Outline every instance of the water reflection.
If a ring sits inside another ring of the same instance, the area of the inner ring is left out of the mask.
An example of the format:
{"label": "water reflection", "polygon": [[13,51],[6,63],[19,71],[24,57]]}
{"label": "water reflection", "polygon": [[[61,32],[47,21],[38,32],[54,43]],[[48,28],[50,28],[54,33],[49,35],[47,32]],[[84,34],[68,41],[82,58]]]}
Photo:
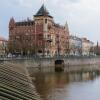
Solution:
{"label": "water reflection", "polygon": [[[43,99],[43,100],[100,100],[96,98],[94,99],[92,98],[97,97],[100,95],[96,96],[94,92],[95,91],[97,91],[95,90],[99,88],[94,88],[93,90],[93,86],[95,86],[96,87],[94,83],[97,81],[95,80],[99,80],[99,84],[100,83],[100,79],[98,77],[97,79],[98,75],[98,74],[93,72],[89,73],[84,73],[80,72],[82,73],[41,73],[33,74],[34,80],[33,80],[36,86],[37,90],[40,94]],[[100,93],[100,90],[97,92]],[[84,98],[85,95],[85,99]]]}

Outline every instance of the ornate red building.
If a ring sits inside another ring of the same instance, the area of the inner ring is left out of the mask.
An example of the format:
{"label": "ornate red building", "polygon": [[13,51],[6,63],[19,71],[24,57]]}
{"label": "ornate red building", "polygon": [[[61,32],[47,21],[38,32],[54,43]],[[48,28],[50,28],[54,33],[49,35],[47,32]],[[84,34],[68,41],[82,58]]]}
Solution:
{"label": "ornate red building", "polygon": [[44,5],[42,5],[38,12],[35,14],[33,20],[28,19],[25,21],[17,22],[13,19],[15,18],[11,18],[9,24],[9,52],[13,53],[28,54],[37,54],[53,56],[59,52],[62,55],[69,52],[69,41],[68,36],[69,38],[69,32],[68,25],[66,24],[63,26],[60,25],[55,23],[52,16],[51,16],[47,10]]}

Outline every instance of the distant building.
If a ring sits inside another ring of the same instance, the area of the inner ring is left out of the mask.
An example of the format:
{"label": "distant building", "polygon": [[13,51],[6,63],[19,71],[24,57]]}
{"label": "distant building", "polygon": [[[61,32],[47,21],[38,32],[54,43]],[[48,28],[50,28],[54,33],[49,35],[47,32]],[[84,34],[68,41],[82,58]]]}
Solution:
{"label": "distant building", "polygon": [[94,48],[94,54],[96,55],[100,55],[100,46],[98,42],[97,43],[96,47],[95,45]]}
{"label": "distant building", "polygon": [[32,20],[28,19],[25,21],[17,22],[13,19],[15,18],[11,18],[9,24],[9,42],[8,46],[9,50],[10,53],[14,53],[19,54],[19,53],[24,55],[33,54],[37,54],[47,56],[53,56],[59,53],[61,54],[59,55],[64,55],[65,53],[69,53],[69,31],[67,23],[63,26],[60,25],[55,23],[52,16],[49,13],[46,9],[44,5],[42,5],[38,12],[34,15],[34,19]]}
{"label": "distant building", "polygon": [[7,47],[7,40],[2,37],[0,37],[0,57],[2,57],[6,55]]}
{"label": "distant building", "polygon": [[76,36],[71,36],[73,35],[69,36],[69,45],[70,51],[70,55],[74,55],[78,56],[82,55],[82,42],[81,38],[80,38]]}
{"label": "distant building", "polygon": [[88,40],[86,39],[88,38],[82,38],[82,55],[85,56],[93,55],[94,53],[93,49],[94,43],[92,41]]}

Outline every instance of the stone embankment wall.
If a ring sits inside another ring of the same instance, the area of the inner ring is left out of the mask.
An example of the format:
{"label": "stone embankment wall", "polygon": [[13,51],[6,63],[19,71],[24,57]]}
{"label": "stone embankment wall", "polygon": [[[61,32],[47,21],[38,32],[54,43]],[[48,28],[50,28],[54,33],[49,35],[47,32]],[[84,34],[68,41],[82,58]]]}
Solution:
{"label": "stone embankment wall", "polygon": [[[30,58],[28,59],[11,59],[10,61],[14,63],[18,63],[23,65],[20,66],[24,67],[28,67],[26,68],[28,69],[30,73],[42,71],[43,72],[54,72],[55,70],[54,71],[55,65],[55,60],[57,59],[51,58]],[[70,57],[68,58],[63,58],[65,65],[65,70],[70,70],[68,69],[73,70],[77,70],[84,69],[85,67],[86,71],[88,68],[89,70],[92,69],[92,70],[95,69],[100,69],[99,66],[100,68],[100,57],[76,57],[78,58],[74,57]],[[8,60],[9,62],[9,59]]]}
{"label": "stone embankment wall", "polygon": [[[100,65],[100,58],[65,58],[63,59],[66,67],[68,65],[69,66],[73,66],[86,65]],[[55,60],[57,59],[41,59],[43,58],[40,59],[36,60],[38,59],[33,59],[29,61],[24,62],[26,63],[27,67],[33,67],[31,66],[36,67],[42,66],[45,67],[51,67],[55,66]]]}
{"label": "stone embankment wall", "polygon": [[99,66],[100,62],[100,58],[70,58],[68,59],[64,59],[65,63],[65,65],[77,66],[78,65],[97,65],[98,64]]}
{"label": "stone embankment wall", "polygon": [[[72,70],[79,70],[83,69],[88,70],[99,69],[100,66],[97,65],[100,65],[100,58],[65,58],[67,59],[63,59],[65,64],[65,71],[68,71],[69,69]],[[55,60],[57,59],[44,59],[40,58],[42,59],[33,59],[26,61],[28,60],[24,61],[24,66],[26,66],[29,71],[30,74],[36,72],[40,72],[38,71],[42,72],[40,71],[45,72],[54,72],[55,71],[54,67],[55,69],[54,65],[55,67]]]}
{"label": "stone embankment wall", "polygon": [[[42,66],[46,67],[47,66],[54,66],[55,64],[55,60],[57,59],[51,58],[0,58],[0,61],[11,61],[12,63],[12,61],[21,63],[22,62],[27,63],[25,64],[29,63],[28,66],[28,68],[30,64],[31,66],[31,64],[35,66],[34,67]],[[100,57],[71,57],[67,58],[60,58],[64,60],[65,65],[73,65],[71,66],[75,65],[73,66],[78,65],[89,65],[93,64],[91,65],[96,64],[100,64]]]}

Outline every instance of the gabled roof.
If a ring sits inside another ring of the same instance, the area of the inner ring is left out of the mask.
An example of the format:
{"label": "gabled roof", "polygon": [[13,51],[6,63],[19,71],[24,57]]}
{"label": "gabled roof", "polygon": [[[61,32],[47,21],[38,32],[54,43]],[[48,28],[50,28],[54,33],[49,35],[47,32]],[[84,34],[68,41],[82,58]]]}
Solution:
{"label": "gabled roof", "polygon": [[36,14],[37,15],[33,15],[36,17],[41,16],[47,16],[53,18],[49,13],[44,5],[45,4],[43,4]]}

